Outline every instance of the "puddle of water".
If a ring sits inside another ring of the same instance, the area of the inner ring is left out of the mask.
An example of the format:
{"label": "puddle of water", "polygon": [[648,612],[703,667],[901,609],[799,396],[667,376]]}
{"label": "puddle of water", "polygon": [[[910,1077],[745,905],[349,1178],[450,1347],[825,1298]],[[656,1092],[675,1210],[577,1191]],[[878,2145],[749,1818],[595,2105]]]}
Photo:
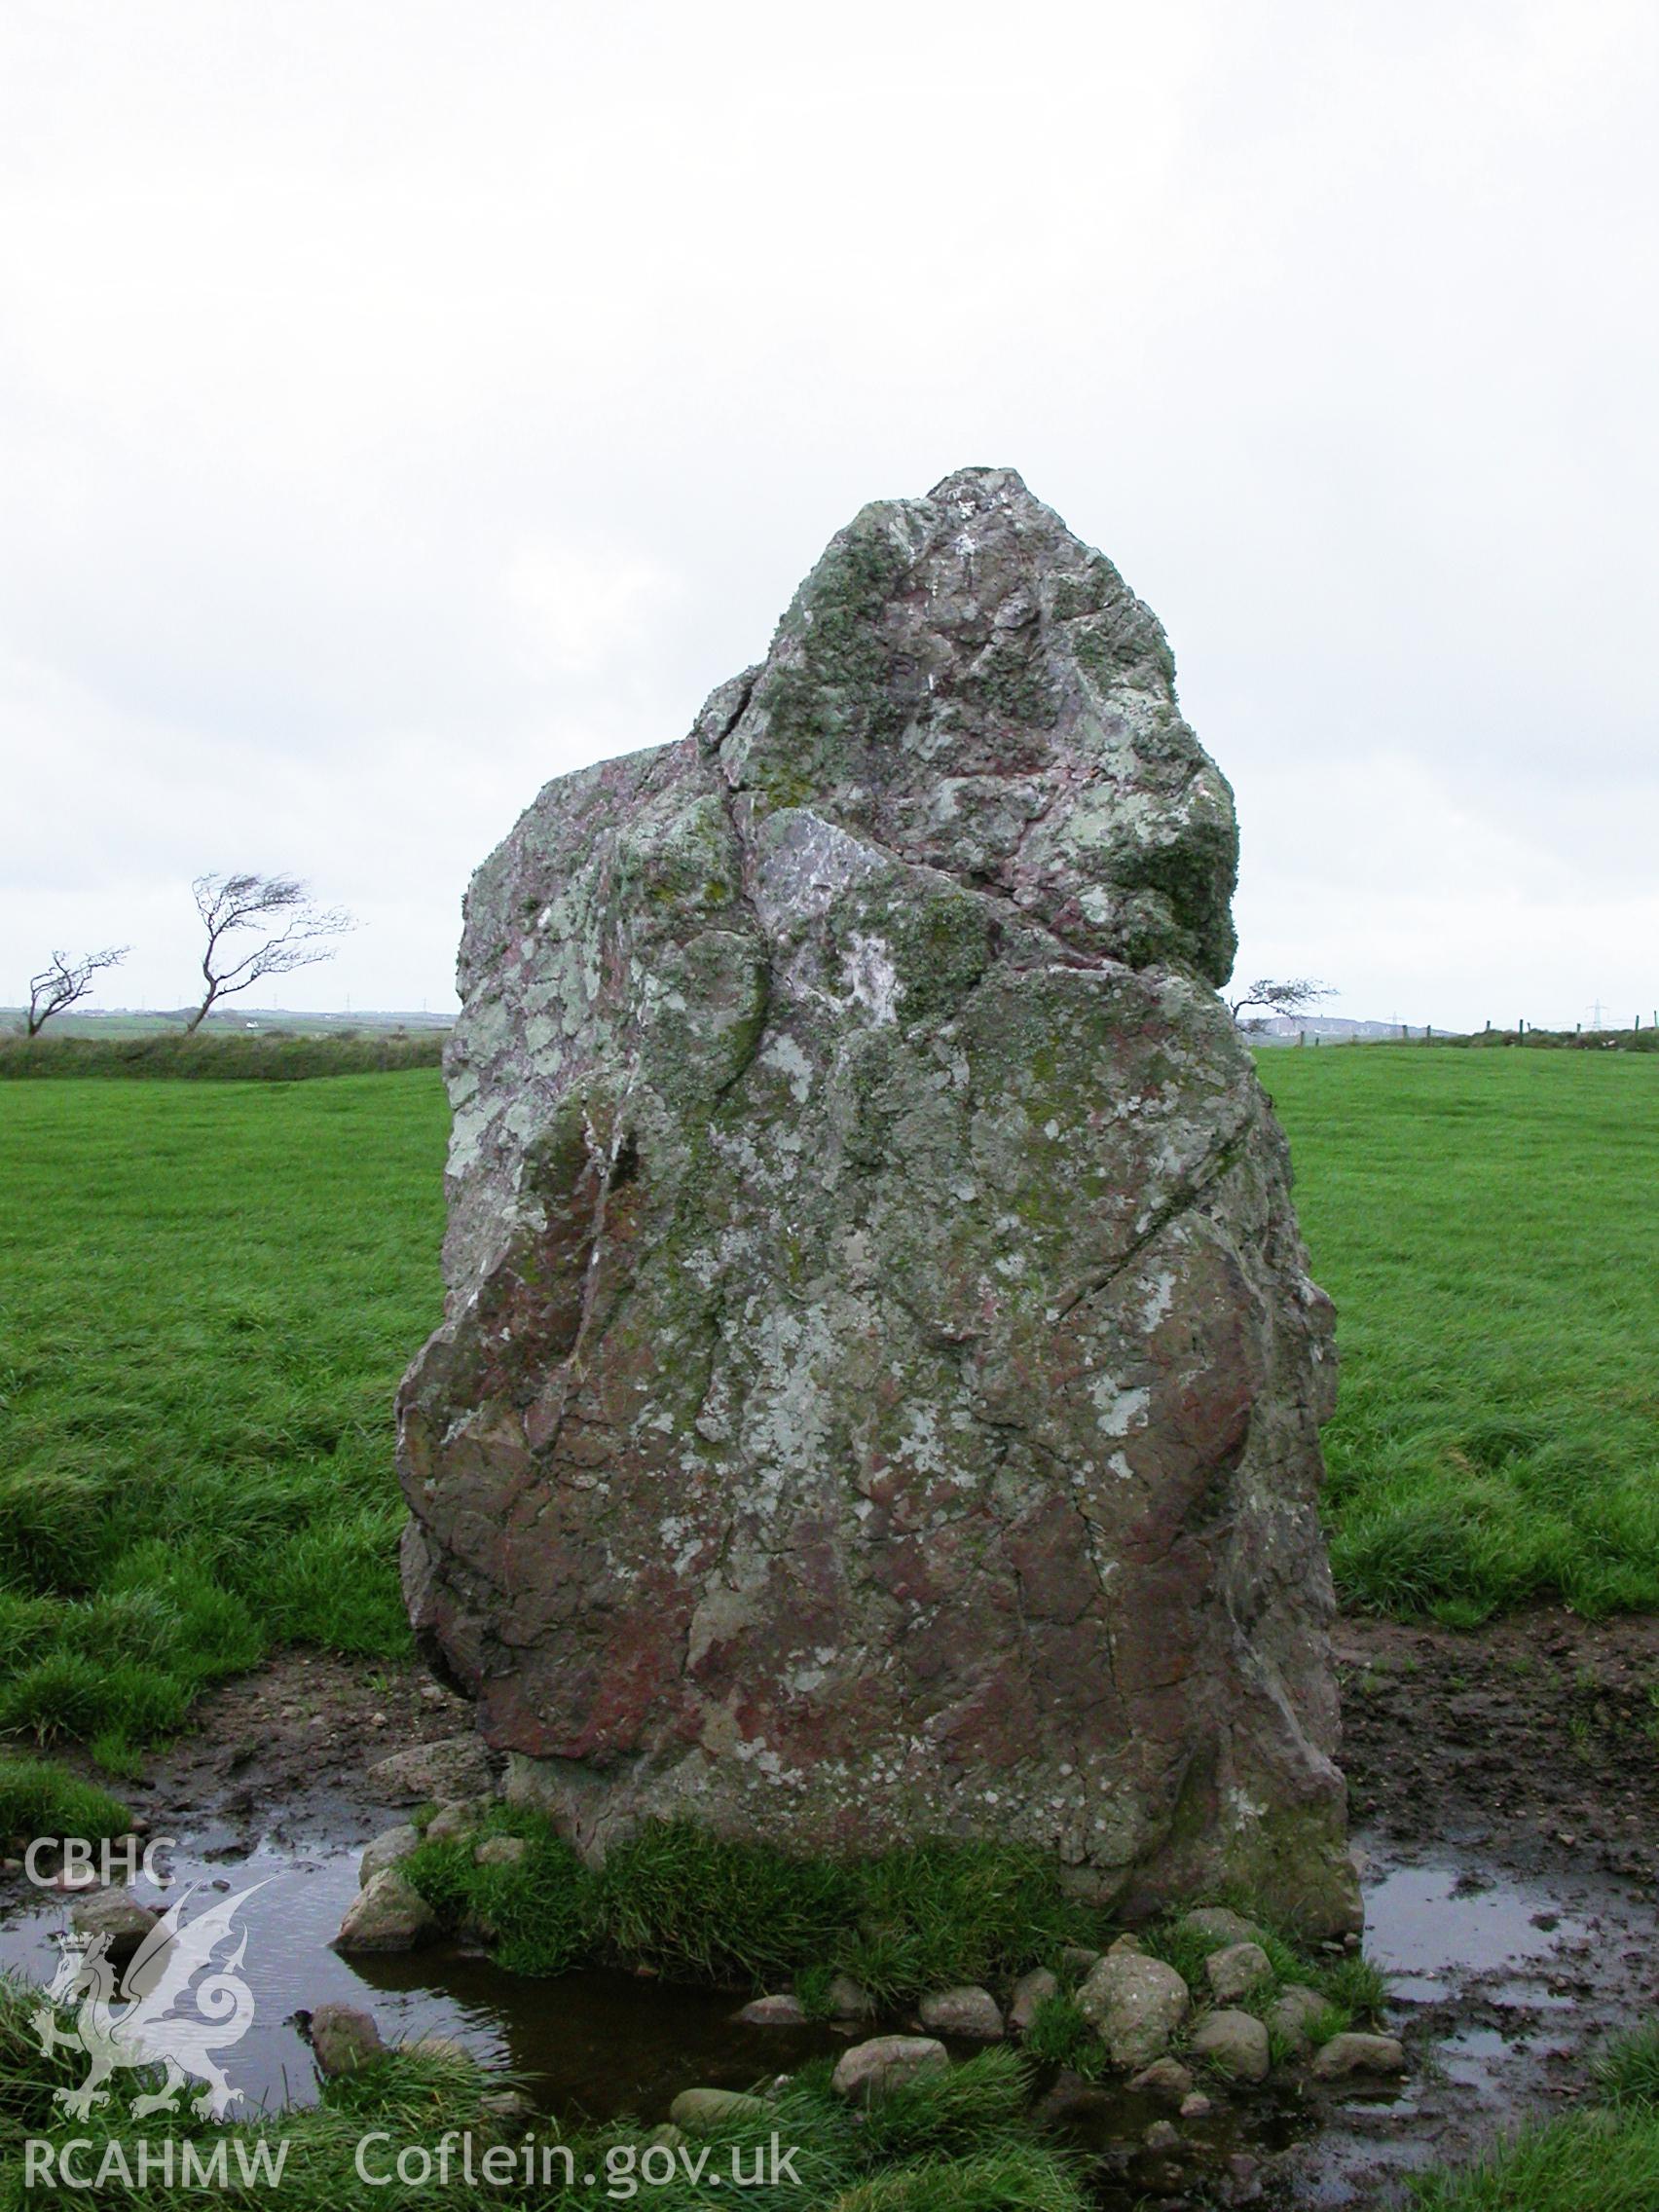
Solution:
{"label": "puddle of water", "polygon": [[1552,1991],[1539,1980],[1508,1980],[1485,1992],[1488,2001],[1497,2008],[1551,2011],[1572,2011],[1578,2009],[1578,1999],[1565,1992]]}
{"label": "puddle of water", "polygon": [[[264,1843],[235,1864],[174,1852],[169,1890],[135,1883],[132,1895],[154,1907],[171,1900],[186,1883],[203,1883],[185,1909],[188,1920],[226,1894],[254,1890],[236,1917],[248,1938],[240,1972],[254,1998],[254,2022],[226,2065],[250,2107],[314,2102],[317,2086],[310,2051],[291,2016],[329,2002],[370,2009],[388,2043],[438,2033],[461,2044],[490,2066],[509,2068],[542,2108],[566,2116],[661,2118],[676,2092],[694,2083],[744,2088],[843,2044],[830,2028],[770,2029],[738,2026],[730,2017],[743,1999],[728,1993],[673,1987],[621,1972],[589,1971],[540,1982],[511,1976],[451,1944],[410,1953],[343,1958],[328,1946],[358,1885],[358,1850],[292,1854]],[[58,1965],[57,1934],[67,1927],[68,1899],[33,1892],[0,1929],[0,1968],[47,1982]]]}
{"label": "puddle of water", "polygon": [[1491,2079],[1494,2066],[1508,2053],[1509,2044],[1499,2029],[1472,2027],[1454,2034],[1438,2046],[1437,2055],[1441,2068],[1450,2080],[1471,2086],[1484,2086]]}
{"label": "puddle of water", "polygon": [[[1366,1895],[1366,1946],[1385,1972],[1406,1976],[1426,1976],[1443,1986],[1448,1976],[1485,1974],[1545,1956],[1584,1933],[1582,1924],[1561,1909],[1559,1900],[1539,1886],[1500,1881],[1476,1893],[1459,1887],[1460,1869],[1440,1862],[1399,1866],[1384,1874]],[[1534,1916],[1542,1913],[1553,1921],[1549,1930],[1534,1925]]]}
{"label": "puddle of water", "polygon": [[1450,2001],[1455,1993],[1453,1985],[1447,1980],[1426,1974],[1409,1973],[1391,1973],[1389,1979],[1389,1999],[1393,2005],[1431,2007]]}
{"label": "puddle of water", "polygon": [[[371,2009],[388,2042],[443,2034],[518,2077],[540,2107],[560,2117],[661,2119],[677,2091],[695,2083],[745,2088],[844,2045],[832,2029],[773,2030],[739,2027],[732,2018],[741,1997],[595,1970],[541,1982],[505,1975],[479,1955],[449,1943],[411,1953],[343,1959],[328,1946],[357,1887],[358,1848],[264,1842],[247,1849],[242,1838],[210,1827],[173,1857],[170,1892],[134,1886],[142,1902],[162,1904],[185,1882],[205,1885],[191,1902],[191,1917],[212,1899],[251,1891],[238,1917],[248,1937],[242,1968],[255,2001],[255,2023],[230,2056],[230,2072],[251,2106],[314,2101],[316,2077],[293,2013],[332,2001]],[[1456,1864],[1427,1863],[1385,1869],[1367,1890],[1367,1947],[1392,1978],[1395,2003],[1420,2010],[1475,1997],[1495,2007],[1568,2008],[1545,1989],[1553,1955],[1587,1930],[1540,1886],[1503,1881],[1473,1891]],[[1434,2101],[1427,2078],[1373,2095],[1351,2088],[1318,2139],[1303,2177],[1313,2204],[1349,2204],[1354,2178],[1382,2157],[1392,2170],[1417,2164],[1424,2153],[1412,2118]],[[1136,2147],[1144,2126],[1164,2114],[1117,2084],[1075,2098],[1059,2125],[1101,2157],[1097,2204],[1125,2206],[1169,2186],[1166,2168]],[[1214,2120],[1184,2130],[1199,2162],[1217,2169],[1233,2151],[1272,2152],[1304,2134],[1314,2117],[1307,2102],[1290,2093],[1231,2110],[1219,2099]],[[1443,2079],[1458,2101],[1487,2110],[1505,2109],[1504,2077],[1517,2052],[1496,2026],[1465,2026],[1440,2046]],[[48,1981],[59,1961],[55,1934],[67,1925],[66,1900],[29,1891],[0,1929],[0,1967]]]}

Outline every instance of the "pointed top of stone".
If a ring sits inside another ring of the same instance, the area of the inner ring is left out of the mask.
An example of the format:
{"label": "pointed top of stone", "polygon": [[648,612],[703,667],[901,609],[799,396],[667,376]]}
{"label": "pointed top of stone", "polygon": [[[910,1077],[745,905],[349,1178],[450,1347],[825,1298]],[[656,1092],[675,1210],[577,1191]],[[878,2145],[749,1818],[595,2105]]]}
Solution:
{"label": "pointed top of stone", "polygon": [[1180,968],[1219,984],[1232,972],[1236,838],[1231,790],[1179,713],[1172,657],[1161,625],[1104,555],[1088,545],[1008,467],[966,467],[944,478],[923,498],[872,501],[833,537],[785,611],[763,666],[715,696],[698,725],[732,788],[760,812],[806,806],[842,828],[1013,903],[1019,913],[1087,958]]}

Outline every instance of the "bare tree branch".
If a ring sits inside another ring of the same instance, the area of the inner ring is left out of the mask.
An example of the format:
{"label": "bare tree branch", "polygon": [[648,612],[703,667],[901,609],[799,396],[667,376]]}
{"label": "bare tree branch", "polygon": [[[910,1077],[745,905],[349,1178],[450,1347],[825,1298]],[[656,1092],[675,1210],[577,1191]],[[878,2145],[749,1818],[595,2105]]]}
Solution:
{"label": "bare tree branch", "polygon": [[[202,966],[205,993],[186,1025],[186,1034],[196,1031],[219,998],[240,992],[261,979],[333,958],[335,948],[316,940],[337,937],[357,926],[347,911],[313,904],[303,882],[291,877],[237,873],[202,875],[191,888],[207,936]],[[224,940],[242,931],[271,931],[239,960],[231,959]]]}
{"label": "bare tree branch", "polygon": [[[1252,1006],[1264,1008],[1269,1014],[1291,1016],[1309,1012],[1322,1000],[1334,995],[1334,988],[1313,978],[1300,977],[1277,979],[1262,977],[1251,982],[1241,996],[1227,1002],[1235,1024],[1244,1009]],[[1249,1022],[1240,1025],[1251,1029],[1261,1025]]]}
{"label": "bare tree branch", "polygon": [[48,967],[30,979],[30,993],[25,1033],[30,1037],[37,1035],[46,1021],[81,1000],[91,990],[95,974],[120,964],[130,947],[108,947],[74,960],[59,949],[52,952]]}

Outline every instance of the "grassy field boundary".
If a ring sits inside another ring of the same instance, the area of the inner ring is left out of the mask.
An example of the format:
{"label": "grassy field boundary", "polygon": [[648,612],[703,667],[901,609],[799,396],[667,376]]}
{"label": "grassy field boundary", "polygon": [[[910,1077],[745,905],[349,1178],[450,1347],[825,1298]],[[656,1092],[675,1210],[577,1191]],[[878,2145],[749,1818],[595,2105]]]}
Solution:
{"label": "grassy field boundary", "polygon": [[321,1036],[159,1034],[117,1038],[51,1037],[0,1039],[0,1080],[112,1078],[167,1078],[188,1080],[290,1082],[328,1077],[440,1067],[445,1037],[441,1032],[402,1033],[393,1031]]}

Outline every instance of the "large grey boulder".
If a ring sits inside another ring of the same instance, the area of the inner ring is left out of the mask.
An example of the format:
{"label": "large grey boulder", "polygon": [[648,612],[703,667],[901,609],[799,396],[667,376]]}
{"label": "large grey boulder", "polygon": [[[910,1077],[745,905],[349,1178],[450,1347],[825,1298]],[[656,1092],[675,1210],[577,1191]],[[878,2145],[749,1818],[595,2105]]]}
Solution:
{"label": "large grey boulder", "polygon": [[157,1925],[160,1915],[137,1902],[125,1888],[114,1886],[96,1889],[76,1899],[69,1908],[70,1924],[77,1936],[89,1943],[101,1936],[105,1940],[107,1955],[113,1965],[126,1965]]}
{"label": "large grey boulder", "polygon": [[460,1736],[413,1746],[379,1760],[368,1769],[366,1780],[371,1794],[386,1802],[462,1801],[488,1794],[492,1783],[487,1748],[474,1736]]}
{"label": "large grey boulder", "polygon": [[1358,1894],[1345,1852],[1317,1430],[1334,1389],[1330,1312],[1296,1235],[1284,1141],[1215,987],[1230,971],[1235,836],[1230,790],[1178,712],[1164,633],[1113,569],[1006,470],[969,469],[918,499],[871,505],[834,539],[787,610],[765,662],[716,691],[687,738],[548,785],[469,888],[452,1048],[447,1316],[400,1394],[406,1592],[422,1643],[509,1759],[508,1795],[544,1806],[590,1858],[644,1818],[678,1815],[799,1850],[871,1849],[925,1832],[1038,1843],[1130,1911],[1205,1888],[1247,1887],[1310,1931],[1351,1926]]}
{"label": "large grey boulder", "polygon": [[1189,1992],[1180,1972],[1164,1962],[1133,1952],[1118,1952],[1104,1957],[1078,1988],[1076,2006],[1105,2043],[1114,2065],[1140,2070],[1162,2055],[1189,2011]]}
{"label": "large grey boulder", "polygon": [[1258,1943],[1240,1940],[1209,1955],[1203,1962],[1211,1997],[1219,2005],[1230,2005],[1272,1977],[1273,1970],[1267,1954]]}
{"label": "large grey boulder", "polygon": [[1003,2014],[991,1993],[977,1985],[963,1985],[923,1996],[918,2005],[917,2015],[923,2029],[934,2036],[989,2042],[1002,2040],[1007,2030]]}
{"label": "large grey boulder", "polygon": [[1315,2077],[1324,2080],[1340,2079],[1354,2073],[1398,2074],[1405,2072],[1406,2060],[1403,2045],[1396,2038],[1377,2033],[1346,2032],[1334,2036],[1320,2047],[1312,2060],[1311,2071]]}
{"label": "large grey boulder", "polygon": [[838,2060],[831,2079],[831,2089],[847,2099],[866,2103],[875,2103],[896,2089],[909,2085],[918,2076],[947,2069],[949,2063],[946,2048],[936,2037],[890,2035],[866,2040],[849,2047]]}
{"label": "large grey boulder", "polygon": [[436,1915],[395,1865],[375,1874],[350,1903],[333,1946],[344,1953],[399,1951],[413,1948],[432,1937],[437,1932]]}
{"label": "large grey boulder", "polygon": [[365,1887],[379,1874],[397,1864],[419,1848],[422,1840],[420,1829],[411,1823],[397,1825],[383,1831],[366,1846],[359,1862],[359,1887]]}
{"label": "large grey boulder", "polygon": [[310,2017],[309,2036],[319,2072],[328,2079],[361,2070],[385,2055],[386,2046],[373,2016],[365,2010],[333,2002],[317,2007]]}
{"label": "large grey boulder", "polygon": [[1227,2075],[1242,2081],[1258,2082],[1267,2079],[1271,2064],[1270,2033],[1264,2023],[1242,2010],[1224,2009],[1209,2011],[1195,2029],[1190,2046],[1193,2055]]}

